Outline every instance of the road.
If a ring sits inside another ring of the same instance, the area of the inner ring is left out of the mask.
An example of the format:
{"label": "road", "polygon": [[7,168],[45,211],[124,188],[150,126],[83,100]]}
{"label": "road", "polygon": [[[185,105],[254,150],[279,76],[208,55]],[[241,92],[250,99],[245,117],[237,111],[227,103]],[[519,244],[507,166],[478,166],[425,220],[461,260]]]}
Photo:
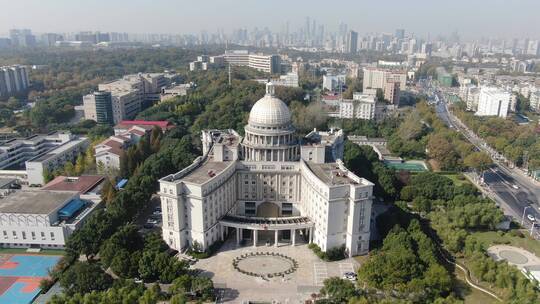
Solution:
{"label": "road", "polygon": [[[510,168],[505,165],[503,156],[488,146],[485,141],[478,137],[470,130],[456,117],[449,111],[443,95],[439,93],[436,93],[439,100],[435,106],[437,115],[451,128],[463,134],[465,138],[471,142],[479,151],[485,151],[492,157],[494,164],[491,169],[485,172],[483,181],[479,183],[484,186],[486,190],[494,194],[493,197],[497,202],[509,215],[513,217],[516,222],[521,223],[524,215],[530,214],[536,219],[540,220],[540,187],[532,180],[517,168]],[[526,215],[522,225],[529,230],[532,227],[533,223]],[[540,234],[536,231],[534,236],[540,239]]]}

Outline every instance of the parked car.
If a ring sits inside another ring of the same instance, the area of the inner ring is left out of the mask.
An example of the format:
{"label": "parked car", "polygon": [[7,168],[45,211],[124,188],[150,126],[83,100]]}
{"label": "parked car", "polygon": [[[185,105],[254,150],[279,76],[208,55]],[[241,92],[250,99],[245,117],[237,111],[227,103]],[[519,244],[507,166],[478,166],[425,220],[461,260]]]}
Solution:
{"label": "parked car", "polygon": [[148,224],[152,224],[154,225],[158,223],[158,221],[154,219],[150,218],[145,222]]}
{"label": "parked car", "polygon": [[513,188],[517,190],[519,189],[519,186],[515,184],[512,184],[512,188]]}
{"label": "parked car", "polygon": [[343,276],[343,280],[344,279],[352,281],[356,281],[357,280],[357,276],[356,273],[352,272],[345,272]]}
{"label": "parked car", "polygon": [[531,222],[534,222],[535,221],[535,217],[531,214],[528,214],[527,217]]}
{"label": "parked car", "polygon": [[143,228],[148,229],[152,229],[156,226],[154,224],[150,223],[145,223],[143,226]]}

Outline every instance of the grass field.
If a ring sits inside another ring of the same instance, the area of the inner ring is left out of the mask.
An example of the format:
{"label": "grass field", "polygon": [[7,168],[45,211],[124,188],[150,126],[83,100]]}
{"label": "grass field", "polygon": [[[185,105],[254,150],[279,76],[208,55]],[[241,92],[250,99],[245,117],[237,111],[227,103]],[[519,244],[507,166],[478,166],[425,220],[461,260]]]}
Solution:
{"label": "grass field", "polygon": [[43,249],[38,253],[31,253],[26,251],[26,249],[22,248],[0,248],[0,254],[28,254],[49,255],[62,255],[66,252],[64,250],[44,249]]}
{"label": "grass field", "polygon": [[523,237],[516,236],[509,233],[499,234],[498,232],[491,231],[487,232],[476,232],[472,233],[479,241],[483,243],[486,249],[492,245],[501,244],[505,244],[514,246],[522,248],[533,253],[538,257],[540,257],[540,242],[537,241],[529,237],[527,231],[522,231]]}
{"label": "grass field", "polygon": [[460,186],[458,185],[470,184],[470,183],[464,176],[459,173],[453,174],[446,174],[441,174],[441,175],[449,178],[455,183],[453,184]]}

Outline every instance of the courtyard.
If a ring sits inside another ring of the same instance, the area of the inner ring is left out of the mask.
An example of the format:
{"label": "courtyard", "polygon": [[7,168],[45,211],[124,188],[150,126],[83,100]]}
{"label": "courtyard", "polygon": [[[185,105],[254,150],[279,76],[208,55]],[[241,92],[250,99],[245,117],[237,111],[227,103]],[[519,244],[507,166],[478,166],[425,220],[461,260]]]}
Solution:
{"label": "courtyard", "polygon": [[[342,277],[344,273],[357,270],[357,262],[353,259],[346,259],[334,262],[326,262],[320,259],[309,249],[305,243],[292,246],[288,243],[281,243],[277,246],[266,246],[263,242],[254,248],[249,241],[247,246],[237,245],[233,236],[225,242],[217,253],[209,258],[198,261],[193,267],[202,270],[201,275],[211,278],[214,282],[215,287],[221,290],[220,294],[222,303],[241,303],[245,301],[261,301],[279,303],[301,303],[310,298],[312,293],[318,293],[323,285],[323,281],[327,278],[334,276]],[[235,260],[236,267],[232,264]]]}

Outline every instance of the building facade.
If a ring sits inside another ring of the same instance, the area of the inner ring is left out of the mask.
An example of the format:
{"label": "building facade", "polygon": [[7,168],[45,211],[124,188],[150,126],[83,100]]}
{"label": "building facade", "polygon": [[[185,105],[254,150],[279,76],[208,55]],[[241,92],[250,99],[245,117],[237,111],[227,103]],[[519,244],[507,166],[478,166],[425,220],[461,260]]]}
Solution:
{"label": "building facade", "polygon": [[7,97],[15,95],[22,92],[26,91],[30,85],[27,67],[20,65],[15,65],[13,66],[8,66],[0,67],[0,97]]}
{"label": "building facade", "polygon": [[342,163],[342,133],[331,131],[326,133],[314,131],[302,141],[296,140],[289,110],[285,104],[274,95],[274,86],[271,82],[267,86],[267,94],[253,106],[245,130],[245,138],[232,130],[207,130],[202,133],[203,155],[195,160],[193,164],[181,171],[160,179],[160,194],[163,213],[163,239],[172,248],[180,250],[198,245],[205,251],[213,244],[233,235],[238,245],[249,239],[256,247],[260,242],[276,245],[285,242],[294,245],[302,241],[315,243],[324,251],[337,247],[344,246],[349,256],[368,253],[369,248],[370,226],[373,184],[347,170]]}
{"label": "building facade", "polygon": [[69,141],[57,146],[43,154],[37,156],[26,161],[25,166],[29,185],[45,185],[45,173],[47,172],[51,173],[57,169],[63,167],[66,162],[75,162],[79,154],[84,153],[90,143],[89,138],[83,137],[71,136]]}
{"label": "building facade", "polygon": [[478,109],[474,115],[481,116],[498,116],[503,118],[507,117],[510,105],[511,93],[496,87],[481,87],[479,96]]}
{"label": "building facade", "polygon": [[86,120],[93,120],[100,124],[114,125],[114,120],[112,98],[111,92],[103,91],[97,91],[92,94],[90,94],[83,96],[83,100],[84,114]]}
{"label": "building facade", "polygon": [[352,100],[341,100],[340,105],[339,103],[340,118],[353,119],[359,119],[372,120],[375,118],[376,106],[376,96],[373,94],[367,94],[355,92]]}
{"label": "building facade", "polygon": [[270,55],[258,54],[253,54],[248,51],[240,50],[235,50],[231,51],[226,51],[223,57],[225,62],[232,65],[241,66],[247,66],[254,69],[268,73],[273,74],[279,74],[281,71],[281,59],[279,55],[275,54]]}
{"label": "building facade", "polygon": [[38,248],[59,249],[64,248],[67,240],[72,233],[79,228],[98,205],[100,201],[99,195],[80,194],[74,191],[57,191],[39,190],[29,191],[13,190],[8,192],[4,192],[0,201],[0,247],[7,248]]}

